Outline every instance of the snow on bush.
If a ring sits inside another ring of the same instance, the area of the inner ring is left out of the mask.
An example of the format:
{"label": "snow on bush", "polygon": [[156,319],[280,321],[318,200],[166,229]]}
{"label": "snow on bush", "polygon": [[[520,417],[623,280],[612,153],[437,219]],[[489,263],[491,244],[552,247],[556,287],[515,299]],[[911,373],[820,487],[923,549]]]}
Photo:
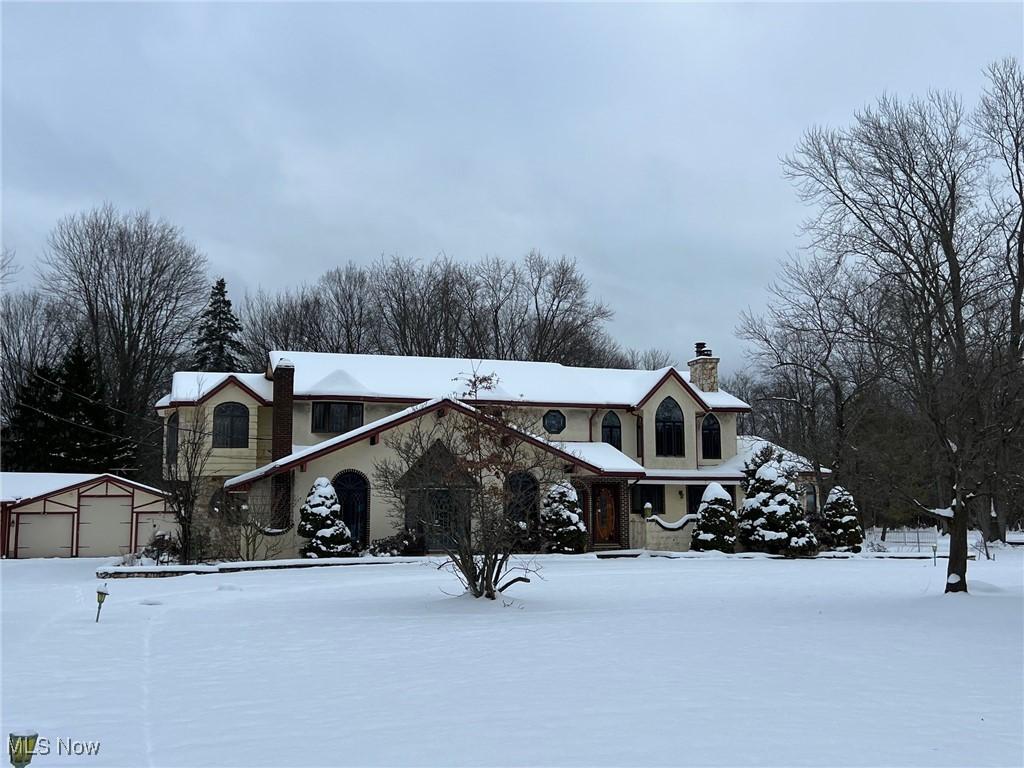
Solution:
{"label": "snow on bush", "polygon": [[822,549],[847,552],[860,552],[864,541],[864,532],[857,516],[858,512],[851,494],[841,486],[835,486],[830,492],[823,507],[812,519],[812,527]]}
{"label": "snow on bush", "polygon": [[809,524],[804,518],[801,508],[795,496],[796,490],[794,482],[777,459],[772,458],[759,467],[750,481],[738,526],[739,541],[747,550],[765,552],[793,557],[814,554],[818,548],[818,543]]}
{"label": "snow on bush", "polygon": [[300,519],[297,531],[299,535],[307,539],[301,550],[302,556],[311,558],[334,557],[355,554],[350,532],[341,516],[341,508],[335,490],[327,478],[319,477],[314,482],[300,511]]}
{"label": "snow on bush", "polygon": [[587,530],[582,518],[582,513],[575,488],[568,481],[562,481],[551,486],[544,498],[540,515],[539,528],[543,551],[557,553],[579,553],[585,549],[587,541]]}
{"label": "snow on bush", "polygon": [[706,551],[715,550],[730,553],[734,551],[736,539],[735,530],[738,517],[734,509],[731,497],[719,483],[710,483],[705,490],[698,509],[698,519],[692,535],[691,549],[697,551]]}

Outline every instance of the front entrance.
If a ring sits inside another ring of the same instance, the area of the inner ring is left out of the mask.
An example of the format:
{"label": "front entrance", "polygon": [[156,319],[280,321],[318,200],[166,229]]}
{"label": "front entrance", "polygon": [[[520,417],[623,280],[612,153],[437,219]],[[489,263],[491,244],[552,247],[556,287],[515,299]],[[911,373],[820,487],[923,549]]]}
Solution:
{"label": "front entrance", "polygon": [[593,508],[592,513],[593,535],[594,546],[620,545],[619,518],[619,486],[611,484],[594,484],[591,491]]}
{"label": "front entrance", "polygon": [[369,522],[368,517],[369,489],[368,484],[364,476],[357,472],[349,470],[340,473],[334,478],[333,485],[340,505],[343,519],[350,532],[353,540],[365,546],[369,543]]}

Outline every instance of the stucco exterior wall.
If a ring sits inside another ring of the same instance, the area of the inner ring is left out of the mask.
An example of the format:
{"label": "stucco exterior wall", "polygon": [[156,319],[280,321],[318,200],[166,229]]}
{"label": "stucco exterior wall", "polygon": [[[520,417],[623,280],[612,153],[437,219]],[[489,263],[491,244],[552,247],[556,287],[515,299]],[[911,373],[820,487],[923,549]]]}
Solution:
{"label": "stucco exterior wall", "polygon": [[[259,402],[241,388],[234,385],[229,385],[211,396],[199,406],[184,406],[166,409],[163,414],[165,422],[176,410],[179,418],[179,442],[188,439],[187,430],[191,428],[204,433],[204,441],[207,446],[212,446],[213,419],[215,407],[226,402],[237,402],[247,407],[249,415],[248,445],[244,448],[211,448],[203,474],[207,476],[234,476],[253,469],[262,463],[261,456],[269,456],[269,441],[258,439],[263,437],[259,416],[261,411],[272,412],[272,408],[260,406]],[[270,425],[264,423],[264,434]]]}
{"label": "stucco exterior wall", "polygon": [[[643,407],[642,412],[644,420],[644,466],[653,469],[681,469],[696,468],[697,464],[698,447],[696,443],[696,414],[698,410],[697,404],[686,389],[673,378],[664,382]],[[657,456],[655,435],[656,413],[663,400],[669,396],[676,400],[683,412],[684,448],[684,457],[671,457]]]}

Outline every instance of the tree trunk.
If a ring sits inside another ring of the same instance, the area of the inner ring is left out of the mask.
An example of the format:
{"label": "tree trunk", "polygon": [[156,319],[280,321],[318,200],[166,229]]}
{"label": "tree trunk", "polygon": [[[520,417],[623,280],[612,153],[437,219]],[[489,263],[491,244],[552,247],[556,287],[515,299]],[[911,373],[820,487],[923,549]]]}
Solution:
{"label": "tree trunk", "polygon": [[968,534],[968,517],[966,505],[958,492],[953,517],[949,524],[950,544],[945,592],[967,592]]}

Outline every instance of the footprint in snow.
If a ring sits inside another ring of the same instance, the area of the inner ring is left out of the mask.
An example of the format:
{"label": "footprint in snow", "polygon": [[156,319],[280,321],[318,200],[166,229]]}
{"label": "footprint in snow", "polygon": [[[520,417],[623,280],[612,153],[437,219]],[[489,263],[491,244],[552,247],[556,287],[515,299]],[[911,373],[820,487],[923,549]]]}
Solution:
{"label": "footprint in snow", "polygon": [[140,605],[153,606],[158,606],[164,604],[159,600],[149,599],[145,599],[140,601]]}
{"label": "footprint in snow", "polygon": [[222,584],[217,586],[216,591],[243,591],[241,587],[235,585],[229,584]]}

